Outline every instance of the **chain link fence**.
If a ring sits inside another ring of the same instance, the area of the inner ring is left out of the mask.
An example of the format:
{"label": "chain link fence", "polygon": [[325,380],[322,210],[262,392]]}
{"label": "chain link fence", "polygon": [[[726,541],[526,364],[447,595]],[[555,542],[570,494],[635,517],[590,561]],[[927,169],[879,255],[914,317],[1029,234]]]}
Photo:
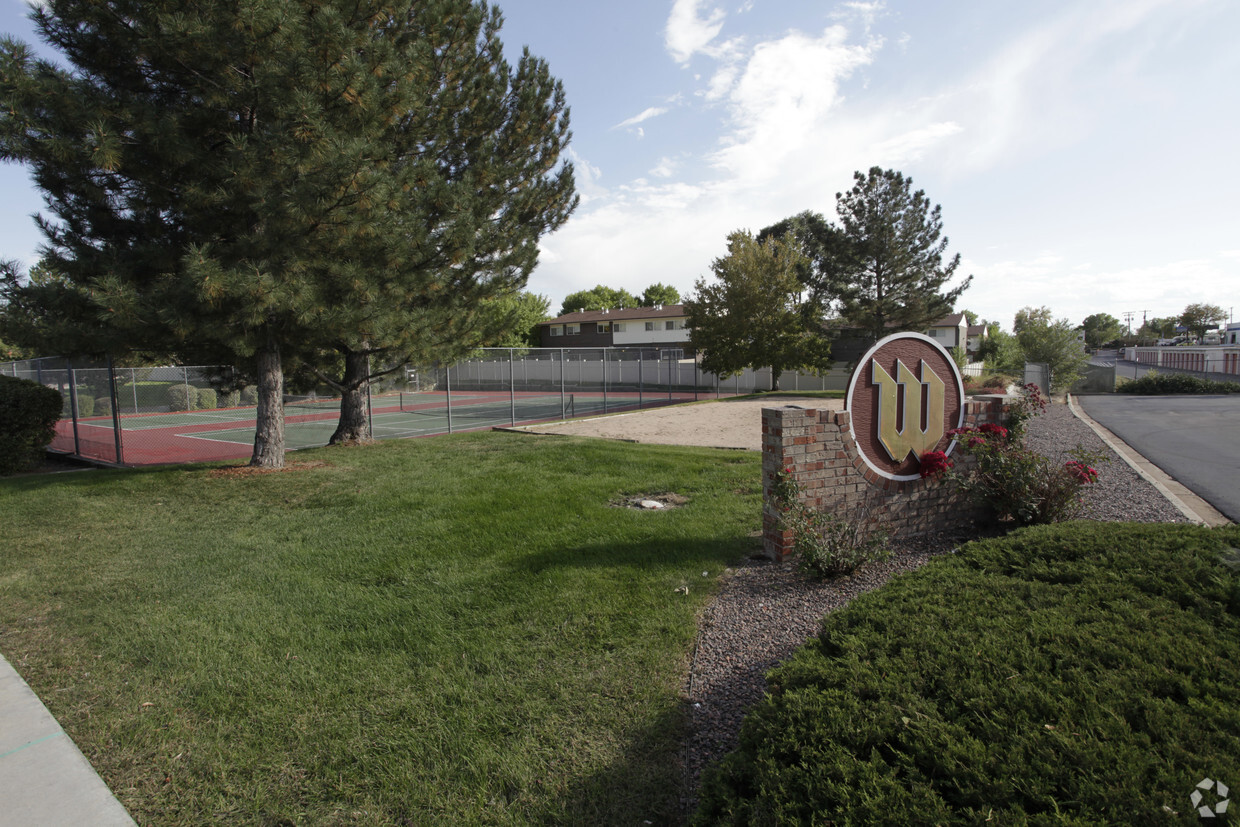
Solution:
{"label": "chain link fence", "polygon": [[[372,433],[377,439],[410,437],[568,417],[602,414],[768,390],[771,386],[771,369],[747,370],[724,379],[702,371],[699,363],[676,350],[608,348],[556,349],[484,349],[452,365],[402,366],[373,381],[368,397]],[[250,456],[254,435],[256,391],[230,368],[215,366],[128,366],[53,358],[0,363],[0,373],[37,382],[60,390],[66,401],[50,450],[93,461],[126,466],[240,459]],[[286,440],[290,449],[326,445],[339,415],[339,398],[325,387],[290,388],[285,400]],[[840,368],[821,375],[784,372],[780,388],[795,391],[845,390],[849,373]]]}

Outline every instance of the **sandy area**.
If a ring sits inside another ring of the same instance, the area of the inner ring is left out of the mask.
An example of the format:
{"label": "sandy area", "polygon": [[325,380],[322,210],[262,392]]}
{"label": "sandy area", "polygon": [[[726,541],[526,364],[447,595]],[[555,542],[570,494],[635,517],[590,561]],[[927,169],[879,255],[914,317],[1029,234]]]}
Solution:
{"label": "sandy area", "polygon": [[645,443],[683,445],[761,450],[761,409],[789,405],[806,408],[843,410],[845,400],[810,397],[781,396],[766,399],[729,399],[658,408],[588,419],[533,426],[527,429],[532,432],[609,438]]}

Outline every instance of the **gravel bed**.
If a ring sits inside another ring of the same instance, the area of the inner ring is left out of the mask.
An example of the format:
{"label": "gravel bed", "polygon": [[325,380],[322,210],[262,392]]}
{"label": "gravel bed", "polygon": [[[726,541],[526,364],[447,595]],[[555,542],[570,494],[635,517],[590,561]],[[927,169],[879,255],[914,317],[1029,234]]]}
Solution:
{"label": "gravel bed", "polygon": [[[725,573],[718,595],[702,616],[684,694],[690,709],[690,735],[682,751],[685,791],[682,802],[686,818],[696,806],[697,790],[703,769],[735,747],[745,710],[764,696],[766,673],[816,634],[824,616],[848,603],[854,597],[884,584],[890,577],[917,568],[936,555],[946,553],[979,535],[965,532],[957,534],[937,534],[898,543],[887,560],[867,567],[850,576],[823,583],[803,576],[791,561],[749,560]],[[1068,459],[1066,452],[1077,445],[1104,452],[1111,460],[1099,468],[1100,480],[1087,488],[1082,518],[1103,521],[1185,522],[1184,516],[1099,439],[1089,426],[1075,417],[1064,403],[1054,403],[1027,424],[1025,445],[1053,459]]]}

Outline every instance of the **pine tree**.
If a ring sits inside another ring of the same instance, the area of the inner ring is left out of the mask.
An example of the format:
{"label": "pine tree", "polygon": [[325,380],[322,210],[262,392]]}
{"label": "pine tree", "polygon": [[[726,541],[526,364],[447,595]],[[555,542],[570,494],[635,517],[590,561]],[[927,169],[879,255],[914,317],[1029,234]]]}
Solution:
{"label": "pine tree", "polygon": [[970,275],[950,291],[943,288],[951,280],[960,262],[959,253],[943,264],[948,238],[941,236],[941,207],[931,206],[923,191],[912,191],[912,181],[898,172],[872,167],[867,175],[854,173],[855,185],[848,193],[837,193],[837,208],[843,232],[850,242],[855,269],[849,279],[838,279],[843,317],[874,340],[897,330],[921,330],[951,312],[954,304],[973,279]]}
{"label": "pine tree", "polygon": [[165,351],[250,365],[260,390],[253,465],[283,464],[283,366],[324,376],[337,364],[346,408],[361,408],[370,358],[453,353],[468,349],[482,300],[520,288],[537,260],[537,238],[563,224],[574,206],[572,169],[558,160],[569,139],[568,113],[560,85],[542,61],[525,52],[514,69],[503,59],[498,9],[467,0],[382,3],[363,0],[238,0],[231,2],[53,0],[33,15],[42,38],[62,52],[71,68],[33,59],[28,47],[7,39],[0,46],[0,157],[29,164],[54,216],[43,224],[49,266],[64,278],[40,298],[51,317],[71,317],[79,337],[66,348]]}

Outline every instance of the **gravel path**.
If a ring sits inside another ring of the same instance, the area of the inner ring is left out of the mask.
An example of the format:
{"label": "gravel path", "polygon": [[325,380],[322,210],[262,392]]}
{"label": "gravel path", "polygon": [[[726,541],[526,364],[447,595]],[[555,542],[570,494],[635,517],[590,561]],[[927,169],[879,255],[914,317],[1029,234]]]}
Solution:
{"label": "gravel path", "polygon": [[[915,569],[936,555],[947,552],[976,535],[939,534],[900,544],[888,560],[869,566],[851,576],[824,583],[802,577],[792,562],[748,561],[726,573],[717,596],[701,618],[685,694],[691,710],[691,735],[681,756],[685,777],[684,811],[687,817],[696,805],[696,793],[702,769],[736,746],[739,728],[746,709],[764,696],[765,673],[816,634],[822,618],[860,594],[880,586],[894,575]],[[1077,444],[1104,452],[1111,460],[1100,467],[1100,481],[1087,488],[1083,518],[1106,521],[1183,522],[1185,517],[1110,449],[1061,402],[1028,422],[1025,445],[1053,459],[1067,459],[1066,452]]]}

